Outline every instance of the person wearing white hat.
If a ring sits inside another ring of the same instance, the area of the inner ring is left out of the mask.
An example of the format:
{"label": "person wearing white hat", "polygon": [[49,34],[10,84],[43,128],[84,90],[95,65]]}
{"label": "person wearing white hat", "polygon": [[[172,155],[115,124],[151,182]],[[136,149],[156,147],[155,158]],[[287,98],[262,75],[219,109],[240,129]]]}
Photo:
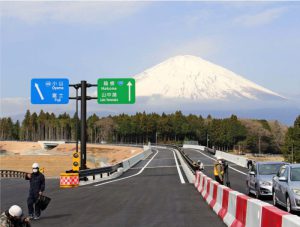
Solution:
{"label": "person wearing white hat", "polygon": [[0,219],[0,226],[3,227],[29,227],[30,225],[29,218],[23,218],[23,212],[20,206],[16,205],[13,205],[6,211],[1,214]]}
{"label": "person wearing white hat", "polygon": [[41,214],[41,210],[37,202],[39,198],[43,193],[45,189],[45,178],[43,174],[39,171],[39,164],[37,163],[33,163],[32,168],[32,173],[27,175],[25,179],[30,181],[30,185],[29,194],[27,201],[29,216],[32,219],[39,219],[39,218]]}
{"label": "person wearing white hat", "polygon": [[224,176],[224,171],[222,163],[222,159],[221,157],[217,157],[217,159],[215,163],[214,164],[214,172],[215,180],[221,184],[223,184]]}

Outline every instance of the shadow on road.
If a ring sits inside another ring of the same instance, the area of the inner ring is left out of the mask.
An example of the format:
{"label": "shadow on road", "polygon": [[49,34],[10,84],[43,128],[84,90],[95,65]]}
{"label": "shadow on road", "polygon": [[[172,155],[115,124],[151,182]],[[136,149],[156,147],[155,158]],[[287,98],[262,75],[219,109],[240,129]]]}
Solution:
{"label": "shadow on road", "polygon": [[71,216],[71,214],[58,214],[58,215],[44,216],[42,218],[43,220],[48,219],[56,219],[66,217]]}

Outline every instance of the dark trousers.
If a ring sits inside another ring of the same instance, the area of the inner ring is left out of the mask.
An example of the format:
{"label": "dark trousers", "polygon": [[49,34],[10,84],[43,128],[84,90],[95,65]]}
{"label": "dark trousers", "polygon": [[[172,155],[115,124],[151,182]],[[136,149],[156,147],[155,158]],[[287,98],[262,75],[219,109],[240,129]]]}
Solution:
{"label": "dark trousers", "polygon": [[223,184],[223,182],[220,178],[220,177],[215,175],[215,179],[218,183]]}
{"label": "dark trousers", "polygon": [[37,203],[36,203],[38,199],[38,195],[34,195],[30,194],[27,200],[28,209],[29,215],[33,215],[35,214],[36,216],[40,216],[41,212],[41,210]]}

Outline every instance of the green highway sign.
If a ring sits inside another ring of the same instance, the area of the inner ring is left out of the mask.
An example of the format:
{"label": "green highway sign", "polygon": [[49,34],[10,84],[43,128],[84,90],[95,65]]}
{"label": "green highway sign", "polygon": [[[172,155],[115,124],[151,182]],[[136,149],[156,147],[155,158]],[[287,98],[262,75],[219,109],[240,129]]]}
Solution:
{"label": "green highway sign", "polygon": [[100,78],[102,79],[98,79],[98,103],[101,104],[134,104],[135,102],[135,79],[131,78]]}

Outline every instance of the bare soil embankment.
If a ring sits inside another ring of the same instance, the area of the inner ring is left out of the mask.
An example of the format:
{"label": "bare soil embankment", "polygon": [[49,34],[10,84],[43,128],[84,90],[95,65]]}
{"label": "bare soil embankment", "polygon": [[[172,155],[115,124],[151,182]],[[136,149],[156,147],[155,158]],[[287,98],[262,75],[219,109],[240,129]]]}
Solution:
{"label": "bare soil embankment", "polygon": [[[41,168],[45,168],[45,177],[58,177],[60,173],[72,169],[72,154],[75,150],[75,144],[62,144],[51,150],[45,150],[36,142],[22,142],[0,141],[0,148],[1,152],[0,159],[0,169],[24,171],[27,172],[31,172],[31,166],[33,162],[38,162]],[[87,144],[87,166],[90,168],[95,168],[107,165],[112,165],[139,153],[143,150],[140,148],[104,145]]]}

